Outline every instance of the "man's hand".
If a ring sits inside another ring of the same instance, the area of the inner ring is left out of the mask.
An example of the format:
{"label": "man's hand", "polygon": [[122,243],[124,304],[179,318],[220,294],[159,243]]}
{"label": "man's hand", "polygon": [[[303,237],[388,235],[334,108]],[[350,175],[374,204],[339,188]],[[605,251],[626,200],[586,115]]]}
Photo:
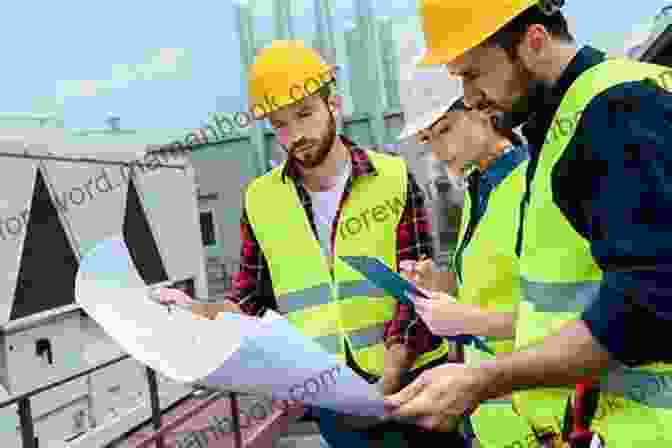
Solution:
{"label": "man's hand", "polygon": [[386,408],[389,416],[393,417],[410,418],[415,418],[418,425],[428,429],[439,430],[450,422],[454,422],[477,407],[485,390],[488,380],[486,374],[476,368],[461,364],[445,364],[424,372],[411,384],[396,394],[385,398]]}
{"label": "man's hand", "polygon": [[158,302],[165,305],[176,305],[180,306],[189,307],[193,306],[196,302],[184,292],[178,289],[174,288],[160,288],[152,292]]}
{"label": "man's hand", "polygon": [[205,303],[195,301],[182,291],[174,288],[162,288],[158,290],[158,302],[167,305],[178,305],[188,307],[194,313],[202,317],[209,319],[216,319],[218,314],[222,312],[229,312],[242,314],[242,311],[237,304],[229,300],[222,303]]}

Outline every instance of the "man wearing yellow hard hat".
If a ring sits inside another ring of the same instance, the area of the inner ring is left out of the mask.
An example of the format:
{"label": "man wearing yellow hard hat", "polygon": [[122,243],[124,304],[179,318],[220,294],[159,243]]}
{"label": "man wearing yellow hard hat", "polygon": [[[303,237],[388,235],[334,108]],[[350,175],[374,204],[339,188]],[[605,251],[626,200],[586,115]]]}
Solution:
{"label": "man wearing yellow hard hat", "polygon": [[672,402],[669,384],[672,377],[671,352],[656,336],[666,334],[672,315],[669,299],[671,291],[672,229],[672,155],[668,147],[672,137],[672,96],[668,91],[669,68],[608,57],[590,46],[578,49],[560,9],[564,1],[508,0],[479,3],[468,0],[420,0],[420,14],[429,51],[423,61],[427,65],[445,65],[451,74],[462,77],[466,105],[487,114],[507,113],[504,121],[510,128],[523,123],[531,154],[516,247],[520,258],[522,300],[518,312],[515,352],[477,365],[445,365],[424,373],[417,381],[387,400],[392,416],[416,417],[419,425],[432,427],[447,415],[461,415],[482,401],[514,393],[515,408],[538,426],[554,425],[560,439],[575,446],[672,446]]}
{"label": "man wearing yellow hard hat", "polygon": [[[371,383],[378,383],[385,394],[397,392],[425,369],[456,359],[454,346],[431,334],[412,309],[377,289],[363,277],[338,258],[344,256],[375,256],[397,272],[400,261],[432,256],[433,247],[429,221],[421,191],[402,158],[360,148],[335,131],[340,102],[330,86],[335,80],[335,69],[324,62],[318,53],[298,41],[278,40],[259,52],[249,72],[250,111],[259,119],[268,119],[288,157],[287,161],[251,182],[245,191],[242,224],[241,270],[235,280],[236,293],[233,299],[244,313],[260,315],[270,308],[279,310],[295,326],[345,362],[358,374]],[[408,446],[412,443],[441,444],[448,447],[462,446],[465,440],[457,430],[457,418],[449,417],[442,422],[444,432],[423,430],[412,423],[385,422],[375,419],[338,415],[326,409],[316,410],[322,434],[331,446]]]}

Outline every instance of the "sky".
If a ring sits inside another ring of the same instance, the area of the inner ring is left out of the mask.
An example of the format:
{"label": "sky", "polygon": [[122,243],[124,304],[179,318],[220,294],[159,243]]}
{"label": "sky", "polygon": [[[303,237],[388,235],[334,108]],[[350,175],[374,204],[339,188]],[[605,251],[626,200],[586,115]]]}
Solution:
{"label": "sky", "polygon": [[[120,115],[123,128],[194,128],[202,126],[213,111],[233,112],[244,108],[243,85],[236,17],[232,0],[192,0],[185,2],[118,0],[113,4],[86,0],[63,0],[58,2],[41,2],[38,10],[29,2],[8,2],[3,7],[4,21],[0,33],[4,45],[5,67],[0,73],[2,90],[0,112],[54,112],[62,115],[67,128],[102,127],[109,113]],[[619,50],[632,31],[648,21],[668,2],[663,0],[622,1],[618,2],[568,0],[565,12],[580,43],[590,43],[600,48]],[[417,14],[416,0],[373,0],[375,14],[399,20]],[[296,17],[293,23],[299,38],[309,36],[314,29],[313,0],[293,0]],[[260,40],[272,38],[272,0],[257,0],[254,10],[257,36]],[[343,31],[354,16],[352,0],[332,0],[336,9],[336,31]]]}

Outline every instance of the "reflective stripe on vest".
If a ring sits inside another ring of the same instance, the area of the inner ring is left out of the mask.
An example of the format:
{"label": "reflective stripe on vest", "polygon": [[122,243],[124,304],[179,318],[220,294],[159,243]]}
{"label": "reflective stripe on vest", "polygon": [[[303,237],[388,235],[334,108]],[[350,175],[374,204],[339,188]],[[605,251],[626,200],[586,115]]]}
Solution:
{"label": "reflective stripe on vest", "polygon": [[[280,313],[285,314],[290,313],[313,306],[324,305],[328,304],[331,299],[331,285],[328,283],[321,284],[304,290],[284,294],[277,298]],[[386,296],[385,291],[376,287],[366,280],[354,280],[356,281],[341,282],[339,286],[339,295],[341,299],[360,296],[377,297],[381,298]]]}
{"label": "reflective stripe on vest", "polygon": [[[374,346],[380,342],[384,335],[384,324],[379,324],[369,327],[356,330],[349,333],[349,337],[351,344],[350,348],[353,350],[360,350],[370,346]],[[340,354],[342,337],[339,333],[334,335],[322,336],[314,338],[327,352],[334,354]]]}
{"label": "reflective stripe on vest", "polygon": [[[293,181],[289,178],[282,180],[283,164],[253,181],[246,191],[245,206],[251,226],[268,263],[274,293],[280,312],[305,335],[315,340],[328,351],[344,359],[346,342],[358,367],[372,375],[381,375],[383,370],[384,341],[383,324],[393,318],[397,300],[384,294],[337,257],[342,256],[375,256],[394,270],[397,266],[397,227],[406,202],[407,172],[403,159],[371,151],[366,151],[377,171],[376,175],[361,176],[354,181],[348,200],[343,204],[335,232],[333,278],[319,242],[313,232]],[[413,367],[417,368],[448,353],[451,348],[443,342],[437,349],[419,356]]]}
{"label": "reflective stripe on vest", "polygon": [[[553,201],[551,180],[552,168],[562,155],[576,128],[582,112],[594,97],[611,87],[626,82],[648,78],[660,81],[660,75],[669,68],[625,60],[608,60],[582,73],[564,96],[547,134],[530,188],[530,198],[523,221],[522,248],[520,263],[523,298],[519,308],[516,333],[516,348],[523,347],[541,342],[546,336],[579,317],[580,313],[598,294],[603,274],[591,255],[589,243],[576,232]],[[601,387],[609,392],[602,394],[600,400],[619,400],[628,408],[628,415],[637,414],[637,408],[642,406],[655,407],[667,401],[661,399],[655,403],[644,400],[634,400],[629,388],[641,389],[647,381],[666,384],[661,372],[672,371],[672,365],[656,364],[637,369],[621,368],[611,371],[601,379]],[[573,389],[564,388],[530,390],[514,393],[514,404],[520,413],[538,426],[554,426],[563,419],[567,398],[572,395]],[[613,425],[608,427],[609,416],[625,412],[614,410],[609,414],[593,420],[593,427],[605,437],[608,446],[628,446],[633,431]],[[664,415],[652,415],[653,410],[648,410],[648,422],[653,425]],[[564,121],[572,124],[568,133],[564,125],[560,134],[556,128]],[[672,423],[672,413],[667,419]]]}

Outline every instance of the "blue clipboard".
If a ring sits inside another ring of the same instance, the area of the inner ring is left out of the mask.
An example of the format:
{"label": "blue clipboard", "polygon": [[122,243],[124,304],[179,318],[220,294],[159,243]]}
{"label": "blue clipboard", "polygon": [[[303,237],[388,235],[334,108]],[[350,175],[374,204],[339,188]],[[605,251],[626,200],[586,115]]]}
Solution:
{"label": "blue clipboard", "polygon": [[345,256],[339,258],[378,287],[383,289],[402,303],[413,306],[411,296],[415,295],[430,299],[413,284],[392,270],[377,258],[364,256]]}
{"label": "blue clipboard", "polygon": [[[363,256],[347,256],[339,258],[378,287],[382,288],[402,303],[406,304],[413,307],[414,305],[410,295],[415,295],[430,299],[412,283],[407,280],[392,270],[380,260],[376,258]],[[494,356],[495,352],[480,338],[473,335],[464,334],[462,335],[444,337],[444,339],[463,345],[474,345],[477,349],[488,353]]]}

